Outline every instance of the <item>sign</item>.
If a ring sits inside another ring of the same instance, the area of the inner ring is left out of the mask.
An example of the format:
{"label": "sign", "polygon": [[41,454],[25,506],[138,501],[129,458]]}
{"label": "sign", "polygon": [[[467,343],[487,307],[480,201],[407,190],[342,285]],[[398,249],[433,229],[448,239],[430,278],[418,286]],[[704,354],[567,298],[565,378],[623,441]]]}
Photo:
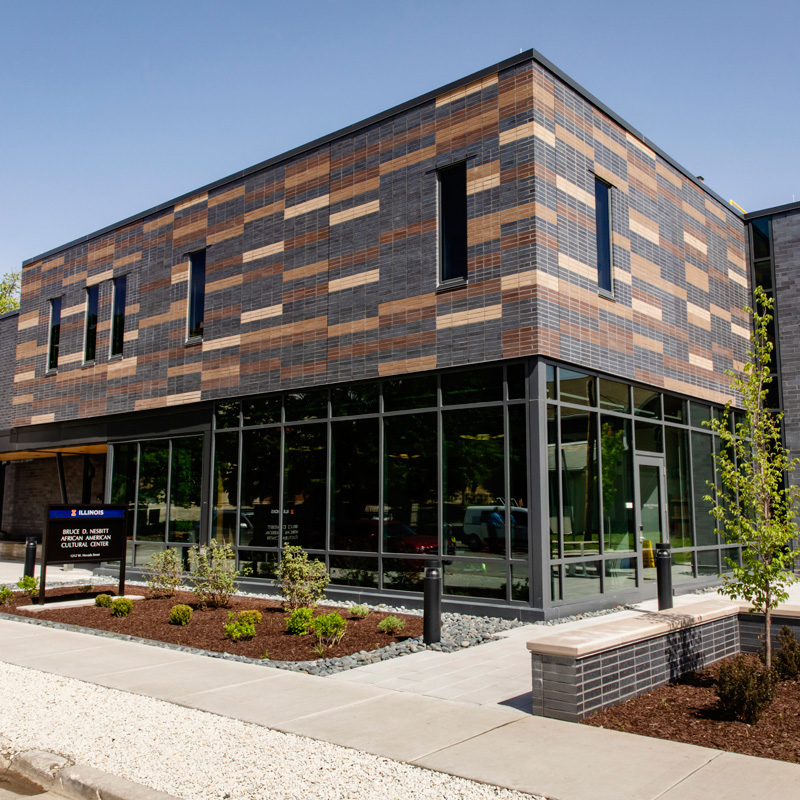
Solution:
{"label": "sign", "polygon": [[49,506],[47,527],[43,550],[43,563],[55,564],[126,560],[126,511],[122,506]]}

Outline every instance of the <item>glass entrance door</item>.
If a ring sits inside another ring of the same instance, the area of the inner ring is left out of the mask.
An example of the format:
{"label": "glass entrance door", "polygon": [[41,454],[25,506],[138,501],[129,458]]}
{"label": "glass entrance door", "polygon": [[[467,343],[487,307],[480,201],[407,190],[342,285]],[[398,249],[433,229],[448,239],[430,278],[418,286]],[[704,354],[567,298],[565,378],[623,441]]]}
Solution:
{"label": "glass entrance door", "polygon": [[656,577],[655,564],[656,544],[668,541],[666,534],[666,495],[664,482],[665,464],[663,459],[650,457],[638,457],[637,462],[637,486],[638,500],[637,505],[640,557],[643,581],[655,581]]}

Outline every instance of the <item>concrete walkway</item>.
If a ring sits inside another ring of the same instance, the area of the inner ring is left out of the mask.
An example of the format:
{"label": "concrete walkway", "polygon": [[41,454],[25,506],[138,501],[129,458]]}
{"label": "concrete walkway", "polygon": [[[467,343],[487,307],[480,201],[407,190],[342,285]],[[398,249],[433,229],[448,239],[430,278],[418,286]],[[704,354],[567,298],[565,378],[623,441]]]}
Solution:
{"label": "concrete walkway", "polygon": [[[424,652],[325,679],[141,644],[64,631],[8,620],[0,620],[0,661],[62,675],[353,748],[455,775],[560,800],[705,800],[710,797],[734,800],[800,797],[800,766],[530,716],[524,712],[522,668],[528,663],[524,629],[513,631],[505,640],[452,654]],[[590,619],[570,625],[591,624]]]}

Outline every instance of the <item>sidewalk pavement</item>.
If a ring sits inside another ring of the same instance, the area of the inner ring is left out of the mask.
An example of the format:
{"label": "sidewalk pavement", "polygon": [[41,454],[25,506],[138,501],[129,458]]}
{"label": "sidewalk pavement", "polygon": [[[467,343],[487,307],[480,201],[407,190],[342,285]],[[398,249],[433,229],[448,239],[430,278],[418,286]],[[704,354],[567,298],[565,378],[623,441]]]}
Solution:
{"label": "sidewalk pavement", "polygon": [[[93,570],[81,568],[69,568],[70,565],[49,565],[46,570],[46,580],[48,585],[55,584],[65,584],[85,582],[90,583],[94,577]],[[11,559],[0,559],[0,585],[6,584],[10,585],[14,584],[23,576],[23,561]],[[37,562],[34,571],[34,577],[39,578],[40,574],[40,567]]]}
{"label": "sidewalk pavement", "polygon": [[[515,629],[502,640],[451,654],[426,651],[324,678],[123,641],[1,619],[0,624],[0,660],[170,702],[317,739],[474,780],[561,800],[705,800],[709,797],[743,800],[800,796],[800,766],[531,716],[525,712],[525,693],[530,691],[530,662],[525,646],[527,628]],[[567,623],[564,630],[593,623],[590,619]]]}

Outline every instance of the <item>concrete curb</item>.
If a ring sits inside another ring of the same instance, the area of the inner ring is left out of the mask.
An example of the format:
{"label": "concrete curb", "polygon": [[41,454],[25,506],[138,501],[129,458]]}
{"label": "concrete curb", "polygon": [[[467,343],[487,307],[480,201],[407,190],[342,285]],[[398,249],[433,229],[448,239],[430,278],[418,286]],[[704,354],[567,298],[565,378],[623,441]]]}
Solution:
{"label": "concrete curb", "polygon": [[[49,791],[72,800],[179,800],[173,796],[113,775],[86,765],[75,765],[67,758],[41,750],[32,750],[13,757],[10,762],[9,771],[23,777]],[[0,767],[5,760],[0,761]]]}

